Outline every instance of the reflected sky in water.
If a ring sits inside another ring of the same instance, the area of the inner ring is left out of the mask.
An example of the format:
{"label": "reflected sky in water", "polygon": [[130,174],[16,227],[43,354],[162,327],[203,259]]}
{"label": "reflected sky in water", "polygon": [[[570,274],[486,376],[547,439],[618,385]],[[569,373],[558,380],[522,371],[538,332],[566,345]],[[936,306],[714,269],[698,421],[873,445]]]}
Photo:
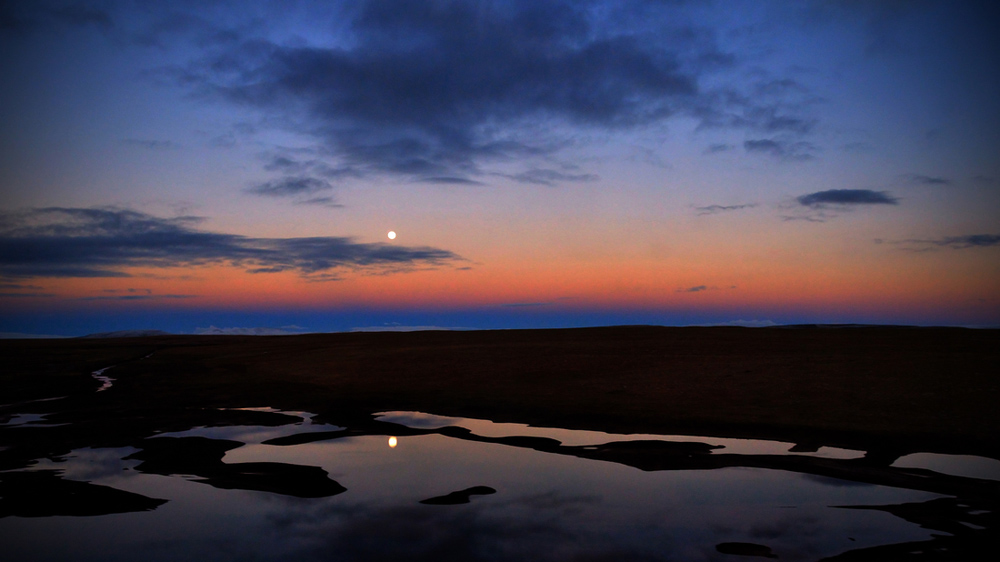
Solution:
{"label": "reflected sky in water", "polygon": [[[499,437],[514,435],[544,437],[559,440],[563,445],[578,446],[594,445],[614,441],[647,440],[667,440],[679,442],[706,442],[721,446],[715,453],[752,454],[796,454],[789,450],[796,444],[786,442],[750,439],[738,439],[676,435],[669,436],[650,434],[613,434],[595,431],[539,427],[515,423],[499,423],[485,420],[439,416],[420,412],[383,412],[375,414],[379,420],[420,429],[437,429],[449,426],[465,427],[478,436]],[[864,457],[864,451],[827,447],[821,447],[815,452],[810,452],[808,456],[846,459]]]}
{"label": "reflected sky in water", "polygon": [[926,468],[939,473],[972,478],[996,480],[1000,481],[1000,460],[968,455],[948,455],[929,453],[916,453],[901,457],[891,466],[903,468]]}
{"label": "reflected sky in water", "polygon": [[278,413],[299,418],[299,422],[289,425],[276,427],[264,426],[227,426],[197,427],[183,431],[158,433],[155,437],[183,437],[198,436],[212,439],[233,440],[239,441],[245,444],[256,444],[269,439],[292,434],[343,430],[343,427],[327,424],[314,424],[312,418],[316,416],[310,412],[294,411],[283,411],[267,407],[260,408],[233,408],[232,410],[252,411]]}
{"label": "reflected sky in water", "polygon": [[[874,506],[930,501],[943,495],[781,470],[735,466],[710,470],[642,470],[623,464],[492,442],[482,442],[438,433],[406,434],[405,428],[430,430],[461,426],[482,437],[548,437],[573,446],[596,446],[615,441],[660,440],[725,446],[709,454],[787,454],[792,443],[649,435],[615,435],[398,412],[376,414],[379,429],[356,430],[311,422],[310,413],[282,411],[303,421],[275,427],[239,426],[199,428],[157,436],[147,440],[205,438],[241,441],[223,454],[225,464],[274,463],[320,467],[347,491],[326,497],[302,498],[276,493],[215,487],[194,474],[146,474],[138,460],[127,459],[137,448],[83,448],[56,459],[39,459],[30,471],[61,470],[64,477],[169,501],[150,511],[83,517],[0,517],[0,532],[10,559],[25,560],[377,560],[740,560],[717,550],[719,543],[743,542],[766,545],[783,560],[813,560],[868,546],[930,539],[933,531],[881,510],[846,509],[836,506]],[[420,502],[483,486],[496,491],[457,495],[469,503],[430,505]],[[319,432],[317,441],[282,445],[265,442],[279,437]],[[829,458],[857,458],[862,452],[829,449],[808,455]],[[920,462],[909,457],[898,462]]]}

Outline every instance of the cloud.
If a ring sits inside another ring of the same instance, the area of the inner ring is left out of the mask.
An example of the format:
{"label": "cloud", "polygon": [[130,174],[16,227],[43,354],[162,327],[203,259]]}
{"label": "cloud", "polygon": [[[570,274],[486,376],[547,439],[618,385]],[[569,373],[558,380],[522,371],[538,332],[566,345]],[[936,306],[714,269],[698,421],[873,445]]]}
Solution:
{"label": "cloud", "polygon": [[914,239],[904,240],[897,243],[925,250],[936,248],[940,248],[961,249],[991,247],[1000,246],[1000,234],[976,234],[972,235],[968,235],[945,237],[934,239]]}
{"label": "cloud", "polygon": [[840,146],[840,149],[846,152],[868,153],[874,150],[874,146],[870,142],[862,141],[856,141],[844,144]]}
{"label": "cloud", "polygon": [[678,289],[674,292],[692,293],[705,291],[709,289],[706,285],[701,285],[683,289]]}
{"label": "cloud", "polygon": [[288,176],[304,175],[308,173],[324,177],[328,179],[341,179],[347,177],[360,177],[362,174],[352,167],[331,167],[321,160],[317,158],[305,160],[300,160],[281,154],[268,156],[269,160],[264,166],[265,171],[279,172]]}
{"label": "cloud", "polygon": [[181,299],[196,298],[198,295],[174,294],[153,295],[151,294],[132,294],[128,295],[112,295],[102,296],[82,297],[77,300],[86,301],[96,301],[107,300],[128,301],[174,299]]}
{"label": "cloud", "polygon": [[715,291],[725,289],[731,290],[738,288],[734,285],[726,286],[727,287],[700,285],[687,288],[679,288],[674,291],[677,293],[697,293],[707,291]]}
{"label": "cloud", "polygon": [[36,291],[45,289],[43,287],[36,285],[30,285],[21,283],[11,282],[0,282],[0,290],[32,290]]}
{"label": "cloud", "polygon": [[226,264],[253,272],[295,271],[308,279],[324,279],[336,277],[335,271],[345,270],[372,273],[387,271],[404,271],[416,267],[441,266],[465,260],[450,251],[435,248],[359,243],[348,237],[259,238],[198,230],[195,225],[203,220],[197,217],[162,218],[135,211],[115,208],[45,208],[16,213],[0,213],[0,277],[11,278],[38,277],[130,277],[129,268],[171,268]]}
{"label": "cloud", "polygon": [[343,206],[330,197],[315,197],[312,198],[296,201],[296,205],[305,205],[320,206],[330,208],[342,208]]}
{"label": "cloud", "polygon": [[695,113],[701,119],[698,129],[722,127],[735,128],[766,135],[778,135],[789,138],[797,138],[812,132],[819,121],[810,116],[813,107],[823,101],[798,81],[785,77],[774,77],[756,68],[754,72],[759,78],[747,81],[744,77],[742,88],[730,84],[712,92],[706,92],[701,101],[704,105]]}
{"label": "cloud", "polygon": [[460,185],[486,185],[481,182],[464,177],[456,176],[432,176],[428,177],[418,178],[416,181],[423,183],[445,184]]}
{"label": "cloud", "polygon": [[304,176],[298,177],[287,177],[271,181],[246,189],[245,191],[252,194],[270,197],[281,197],[294,196],[312,193],[319,191],[332,189],[332,185],[328,182],[324,180],[316,178]]}
{"label": "cloud", "polygon": [[734,145],[728,144],[711,144],[705,149],[704,154],[715,154],[730,151],[735,148]]}
{"label": "cloud", "polygon": [[757,207],[756,203],[747,204],[729,205],[728,206],[722,205],[711,205],[699,207],[694,207],[699,216],[717,214],[725,212],[733,211]]}
{"label": "cloud", "polygon": [[775,139],[768,139],[754,139],[748,140],[743,143],[746,152],[767,154],[778,159],[790,161],[805,161],[813,158],[816,147],[810,143],[803,141],[790,141]]}
{"label": "cloud", "polygon": [[808,133],[816,126],[816,120],[782,114],[782,110],[776,106],[765,106],[755,105],[748,99],[744,99],[739,102],[745,107],[737,114],[729,113],[723,118],[708,116],[703,126],[724,126],[745,128],[754,131],[767,134],[782,133],[792,133],[800,135]]}
{"label": "cloud", "polygon": [[551,186],[559,182],[586,182],[598,180],[598,176],[588,173],[570,174],[550,169],[532,169],[521,173],[505,176],[521,183],[525,183]]}
{"label": "cloud", "polygon": [[643,146],[633,145],[631,148],[631,154],[626,157],[629,162],[642,162],[648,165],[663,169],[672,169],[672,165],[662,156],[657,151]]}
{"label": "cloud", "polygon": [[[176,79],[199,95],[258,110],[268,122],[313,138],[321,158],[360,175],[387,174],[427,181],[466,178],[503,171],[519,181],[547,185],[555,181],[585,181],[590,175],[536,170],[537,163],[520,172],[507,169],[530,159],[546,159],[591,131],[604,135],[656,125],[674,116],[694,117],[704,125],[800,136],[811,132],[816,120],[801,114],[803,87],[786,78],[768,79],[753,87],[722,84],[717,75],[734,67],[737,58],[720,50],[711,31],[685,24],[685,14],[672,3],[515,0],[497,3],[384,1],[361,1],[333,10],[340,34],[282,43],[245,29],[230,29],[234,39],[201,45],[201,55],[173,72]],[[782,156],[802,160],[811,145],[789,141]]]}
{"label": "cloud", "polygon": [[910,174],[904,177],[911,183],[922,185],[951,185],[953,181],[942,177],[929,176],[916,174]]}
{"label": "cloud", "polygon": [[897,205],[899,200],[885,192],[862,189],[834,189],[807,194],[797,197],[796,201],[803,206],[815,208],[821,208],[832,205],[839,206],[874,205]]}
{"label": "cloud", "polygon": [[130,139],[122,139],[122,144],[153,150],[168,150],[180,148],[180,146],[172,141],[160,140]]}

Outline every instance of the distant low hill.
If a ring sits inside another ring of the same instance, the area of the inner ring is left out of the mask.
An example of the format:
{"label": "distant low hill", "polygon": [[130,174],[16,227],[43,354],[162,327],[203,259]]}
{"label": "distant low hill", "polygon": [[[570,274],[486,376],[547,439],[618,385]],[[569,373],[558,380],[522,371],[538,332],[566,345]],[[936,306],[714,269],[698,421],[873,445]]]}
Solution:
{"label": "distant low hill", "polygon": [[100,332],[81,336],[81,338],[125,338],[146,337],[172,335],[170,333],[160,330],[122,330],[120,331]]}

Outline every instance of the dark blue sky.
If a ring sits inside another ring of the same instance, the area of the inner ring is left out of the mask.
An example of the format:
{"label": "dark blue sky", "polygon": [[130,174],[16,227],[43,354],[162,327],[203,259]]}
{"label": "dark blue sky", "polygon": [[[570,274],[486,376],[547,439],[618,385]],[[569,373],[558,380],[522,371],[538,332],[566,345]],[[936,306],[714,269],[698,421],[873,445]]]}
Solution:
{"label": "dark blue sky", "polygon": [[287,325],[320,330],[399,324],[494,328],[622,323],[845,322],[1000,324],[1000,9],[995,1],[567,1],[146,2],[6,1],[0,17],[0,332],[64,334],[143,327],[188,332],[211,325]]}

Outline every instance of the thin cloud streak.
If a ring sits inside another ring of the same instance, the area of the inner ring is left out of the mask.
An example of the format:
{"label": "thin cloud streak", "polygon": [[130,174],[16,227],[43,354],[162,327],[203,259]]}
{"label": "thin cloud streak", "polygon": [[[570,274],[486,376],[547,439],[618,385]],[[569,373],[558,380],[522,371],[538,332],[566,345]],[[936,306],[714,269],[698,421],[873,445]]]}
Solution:
{"label": "thin cloud streak", "polygon": [[814,158],[813,152],[815,152],[816,147],[810,143],[803,141],[790,141],[779,139],[753,139],[745,141],[743,144],[745,151],[749,153],[757,153],[769,155],[780,160],[789,161],[805,161]]}
{"label": "thin cloud streak", "polygon": [[161,295],[128,295],[102,296],[82,297],[77,300],[83,301],[141,301],[167,299],[182,299],[197,298],[198,295],[178,294],[165,294]]}
{"label": "thin cloud streak", "polygon": [[903,240],[895,243],[911,247],[921,251],[925,251],[940,248],[956,249],[954,250],[973,248],[987,248],[1000,246],[1000,234],[976,234],[972,235],[966,235],[945,237],[934,239],[913,239]]}
{"label": "thin cloud streak", "polygon": [[719,205],[715,204],[706,206],[696,206],[694,208],[699,216],[719,214],[721,213],[746,209],[758,207],[758,204],[754,203],[748,203],[750,204],[727,205]]}
{"label": "thin cloud streak", "polygon": [[939,185],[944,186],[952,184],[952,181],[946,178],[942,177],[931,176],[915,174],[906,175],[906,179],[911,183],[921,185]]}
{"label": "thin cloud streak", "polygon": [[288,177],[277,180],[270,181],[247,189],[246,192],[251,194],[272,197],[282,197],[295,196],[314,193],[318,191],[328,190],[332,189],[332,185],[328,182],[324,180],[311,177],[302,176],[298,177]]}
{"label": "thin cloud streak", "polygon": [[736,285],[732,285],[725,287],[701,285],[685,288],[679,288],[674,291],[677,293],[698,293],[706,291],[713,291],[725,289],[736,289]]}

